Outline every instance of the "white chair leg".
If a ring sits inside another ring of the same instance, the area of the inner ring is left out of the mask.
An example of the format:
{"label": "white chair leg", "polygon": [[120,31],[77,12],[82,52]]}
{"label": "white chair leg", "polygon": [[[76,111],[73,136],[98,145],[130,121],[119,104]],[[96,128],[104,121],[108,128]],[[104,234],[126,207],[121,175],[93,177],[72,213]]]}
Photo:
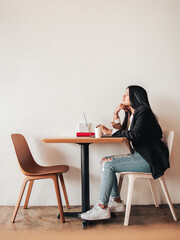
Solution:
{"label": "white chair leg", "polygon": [[133,192],[134,182],[136,178],[136,177],[133,176],[133,174],[129,174],[127,175],[129,180],[128,187],[127,199],[126,206],[125,216],[124,223],[125,226],[128,226],[130,213],[131,209],[132,196]]}
{"label": "white chair leg", "polygon": [[159,205],[156,193],[154,184],[154,180],[152,179],[148,179],[149,184],[151,191],[154,203],[156,207],[159,207]]}
{"label": "white chair leg", "polygon": [[172,202],[170,198],[166,184],[163,177],[162,177],[158,178],[158,179],[161,184],[161,186],[165,195],[167,201],[172,214],[175,221],[177,221],[177,219],[174,208],[172,204]]}
{"label": "white chair leg", "polygon": [[119,183],[118,188],[120,194],[121,189],[124,176],[124,174],[120,174],[119,181]]}

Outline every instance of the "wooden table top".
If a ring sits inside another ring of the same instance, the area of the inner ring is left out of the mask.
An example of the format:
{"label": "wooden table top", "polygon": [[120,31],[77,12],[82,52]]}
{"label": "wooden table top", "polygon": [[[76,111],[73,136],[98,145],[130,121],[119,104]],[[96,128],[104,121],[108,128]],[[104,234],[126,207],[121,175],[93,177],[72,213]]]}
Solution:
{"label": "wooden table top", "polygon": [[41,140],[45,143],[120,143],[125,141],[127,139],[125,138],[108,137],[103,138],[99,138],[83,137],[59,137],[55,138],[42,138]]}

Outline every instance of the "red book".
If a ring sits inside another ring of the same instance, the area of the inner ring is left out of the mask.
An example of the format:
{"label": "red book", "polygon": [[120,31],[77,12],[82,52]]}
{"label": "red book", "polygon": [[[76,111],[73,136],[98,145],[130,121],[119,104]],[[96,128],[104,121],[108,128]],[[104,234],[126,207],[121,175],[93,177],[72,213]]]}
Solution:
{"label": "red book", "polygon": [[[96,135],[94,134],[96,133],[90,132],[91,133],[87,132],[77,132],[76,135],[78,137],[88,137]],[[91,135],[90,136],[90,134],[91,134]]]}

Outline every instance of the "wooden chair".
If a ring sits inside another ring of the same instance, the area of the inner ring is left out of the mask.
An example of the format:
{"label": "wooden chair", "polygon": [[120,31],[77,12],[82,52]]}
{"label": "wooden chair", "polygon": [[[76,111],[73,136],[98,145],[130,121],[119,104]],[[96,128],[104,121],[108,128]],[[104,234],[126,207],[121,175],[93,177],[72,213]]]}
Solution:
{"label": "wooden chair", "polygon": [[[133,172],[122,172],[120,173],[119,184],[119,191],[121,190],[122,182],[123,182],[123,178],[125,175],[127,176],[129,181],[128,186],[127,198],[125,215],[124,224],[126,226],[128,226],[130,213],[131,207],[131,203],[132,199],[133,191],[134,184],[136,179],[140,178],[141,179],[148,179],[149,184],[154,202],[156,207],[159,207],[159,205],[157,197],[155,191],[154,184],[154,180],[151,173]],[[175,221],[177,221],[177,219],[172,202],[170,198],[166,184],[163,176],[162,176],[157,179],[159,181],[166,198],[167,201],[172,214]],[[169,155],[170,155],[172,147],[174,135],[174,132],[172,131],[163,131],[163,140],[164,142],[167,146],[169,150]]]}
{"label": "wooden chair", "polygon": [[62,204],[59,185],[58,180],[58,176],[60,179],[66,203],[66,205],[68,209],[70,208],[68,199],[64,182],[63,177],[63,173],[67,172],[69,170],[69,166],[65,165],[47,166],[41,166],[37,164],[34,160],[27,143],[26,140],[23,135],[19,134],[12,134],[11,136],[17,157],[19,165],[21,171],[25,176],[19,196],[13,215],[12,219],[12,223],[14,223],[22,198],[27,182],[29,182],[29,186],[28,189],[24,206],[25,210],[28,206],[28,204],[32,189],[34,181],[35,180],[51,178],[53,180],[55,188],[61,220],[62,224],[63,223],[65,222],[64,217]]}

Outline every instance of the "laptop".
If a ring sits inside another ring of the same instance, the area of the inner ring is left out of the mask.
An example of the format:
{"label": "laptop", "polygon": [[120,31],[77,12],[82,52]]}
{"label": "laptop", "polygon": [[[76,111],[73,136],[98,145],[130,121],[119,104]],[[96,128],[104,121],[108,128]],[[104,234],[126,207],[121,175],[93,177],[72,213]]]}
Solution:
{"label": "laptop", "polygon": [[[90,128],[89,127],[85,113],[83,111],[83,114],[87,128],[89,132],[89,134],[91,138],[95,138],[95,136],[93,135],[91,135]],[[108,137],[112,137],[112,134],[104,134],[100,137],[104,138]]]}

